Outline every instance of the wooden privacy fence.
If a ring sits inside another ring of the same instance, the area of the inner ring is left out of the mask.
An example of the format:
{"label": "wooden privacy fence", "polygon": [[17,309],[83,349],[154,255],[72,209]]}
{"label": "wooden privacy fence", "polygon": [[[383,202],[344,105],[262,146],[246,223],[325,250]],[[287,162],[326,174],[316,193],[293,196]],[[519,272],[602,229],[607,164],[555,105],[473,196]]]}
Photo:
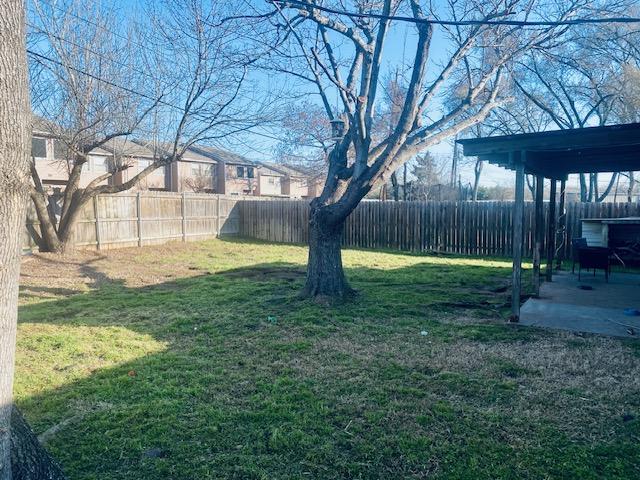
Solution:
{"label": "wooden privacy fence", "polygon": [[[156,192],[127,192],[121,194],[97,196],[83,208],[75,230],[75,241],[77,246],[102,249],[159,244],[174,240],[199,240],[225,234],[238,234],[239,230],[238,198],[207,194],[187,194]],[[23,241],[26,249],[32,249],[35,245],[28,232],[30,228],[40,229],[31,204]]]}
{"label": "wooden privacy fence", "polygon": [[[396,249],[421,252],[430,251],[462,254],[511,257],[514,202],[365,202],[361,203],[347,219],[342,244],[351,247]],[[270,241],[290,243],[308,243],[308,218],[309,206],[307,201],[262,201],[250,200],[238,204],[240,220],[239,235]],[[591,218],[640,216],[640,208],[638,203],[569,203],[566,208],[566,229],[558,234],[567,240],[581,235],[581,218]],[[524,256],[533,256],[534,228],[534,203],[526,202],[524,213]],[[570,240],[565,242],[558,253],[567,258],[570,253]],[[544,204],[545,224],[548,219],[549,205]]]}

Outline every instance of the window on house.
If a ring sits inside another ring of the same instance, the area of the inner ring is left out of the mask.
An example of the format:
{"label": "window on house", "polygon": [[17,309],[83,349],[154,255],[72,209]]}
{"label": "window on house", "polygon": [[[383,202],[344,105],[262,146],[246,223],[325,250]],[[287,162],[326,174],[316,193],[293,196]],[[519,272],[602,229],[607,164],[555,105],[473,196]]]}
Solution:
{"label": "window on house", "polygon": [[207,164],[201,163],[192,163],[191,166],[191,175],[194,176],[211,176],[212,172],[211,166]]}
{"label": "window on house", "polygon": [[[153,164],[153,160],[149,159],[138,159],[137,162],[138,160],[139,171],[141,171]],[[157,176],[164,176],[165,174],[165,168],[167,167],[160,167],[153,170],[150,175]]]}
{"label": "window on house", "polygon": [[139,159],[137,160],[139,169],[141,171],[145,169],[151,165],[152,163],[152,161],[151,160],[143,159]]}
{"label": "window on house", "polygon": [[59,160],[69,160],[69,150],[67,145],[63,141],[59,140],[54,140],[54,159]]}
{"label": "window on house", "polygon": [[275,178],[273,177],[268,177],[268,183],[272,185],[275,185]]}
{"label": "window on house", "polygon": [[91,171],[102,174],[103,173],[108,173],[109,169],[108,161],[106,157],[93,157],[93,155],[90,159]]}
{"label": "window on house", "polygon": [[237,176],[239,178],[244,178],[245,176],[245,168],[242,166],[238,166],[236,170]]}
{"label": "window on house", "polygon": [[33,137],[32,140],[32,155],[37,159],[46,159],[47,156],[46,151],[46,139],[42,138],[37,138]]}
{"label": "window on house", "polygon": [[252,167],[247,167],[247,178],[254,178],[254,168]]}

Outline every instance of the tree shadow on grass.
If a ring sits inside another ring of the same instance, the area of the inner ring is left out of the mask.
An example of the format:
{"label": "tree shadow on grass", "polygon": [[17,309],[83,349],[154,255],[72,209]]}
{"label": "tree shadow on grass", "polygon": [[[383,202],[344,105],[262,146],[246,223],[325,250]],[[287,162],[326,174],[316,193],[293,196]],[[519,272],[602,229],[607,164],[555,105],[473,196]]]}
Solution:
{"label": "tree shadow on grass", "polygon": [[[429,330],[429,342],[453,342],[459,340],[523,342],[547,333],[498,325],[500,305],[508,303],[506,295],[490,291],[504,281],[504,269],[475,267],[458,275],[421,264],[390,271],[355,267],[346,272],[361,294],[353,303],[327,308],[296,298],[305,274],[297,263],[268,263],[139,288],[128,288],[120,280],[102,280],[94,291],[59,300],[21,306],[20,328],[29,328],[29,345],[47,352],[47,365],[18,365],[18,404],[39,433],[63,422],[48,445],[72,479],[337,478],[403,478],[445,471],[450,478],[494,478],[513,473],[521,478],[552,475],[558,458],[574,455],[558,431],[540,441],[538,447],[519,452],[495,439],[494,432],[498,427],[516,432],[538,429],[525,421],[493,413],[459,412],[436,392],[455,390],[469,396],[476,405],[506,405],[515,392],[510,383],[497,378],[480,381],[427,370],[399,369],[381,352],[366,361],[346,349],[332,349],[331,345],[360,337],[379,346],[418,336],[421,330]],[[474,308],[455,307],[455,303],[480,304],[479,311],[494,320],[494,324],[451,325],[440,321],[446,315],[469,315]],[[41,368],[64,381],[45,390],[21,382],[20,373]],[[551,458],[545,448],[558,450],[564,441],[564,449]],[[75,336],[87,339],[88,345],[69,342]],[[615,458],[631,454],[623,444]],[[416,288],[411,282],[421,278],[425,288]],[[624,466],[634,466],[627,457]]]}

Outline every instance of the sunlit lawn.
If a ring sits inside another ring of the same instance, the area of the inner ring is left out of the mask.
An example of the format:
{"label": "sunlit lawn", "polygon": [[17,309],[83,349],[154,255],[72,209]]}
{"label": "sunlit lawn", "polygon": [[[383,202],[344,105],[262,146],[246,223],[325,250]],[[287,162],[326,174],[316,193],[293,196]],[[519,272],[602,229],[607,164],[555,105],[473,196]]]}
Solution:
{"label": "sunlit lawn", "polygon": [[39,256],[24,260],[22,281],[16,392],[18,404],[72,479],[210,479],[449,478],[453,479],[640,478],[640,349],[632,342],[506,326],[510,262],[346,250],[344,257],[349,279],[360,294],[353,303],[328,308],[296,298],[304,277],[305,248],[237,241],[217,241],[81,254],[71,257]]}

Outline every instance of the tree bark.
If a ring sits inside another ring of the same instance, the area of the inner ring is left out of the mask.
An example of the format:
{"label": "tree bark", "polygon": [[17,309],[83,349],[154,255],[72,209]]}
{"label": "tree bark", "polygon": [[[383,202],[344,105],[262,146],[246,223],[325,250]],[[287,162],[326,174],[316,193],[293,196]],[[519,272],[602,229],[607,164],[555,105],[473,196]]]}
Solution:
{"label": "tree bark", "polygon": [[28,173],[31,132],[30,107],[28,93],[25,41],[25,6],[22,0],[3,0],[0,4],[0,480],[12,480],[10,454],[11,414],[17,320],[18,285],[21,251],[21,242],[26,212],[26,204],[29,187]]}
{"label": "tree bark", "polygon": [[64,480],[65,477],[60,467],[49,455],[39,442],[35,434],[17,408],[13,407],[11,417],[11,463],[13,476],[11,480]]}
{"label": "tree bark", "polygon": [[[599,194],[596,189],[596,201],[599,202],[603,202],[610,193],[618,178],[619,174],[618,172],[612,174],[611,178],[605,190],[602,194]],[[597,184],[597,179],[596,181],[596,186]]]}
{"label": "tree bark", "polygon": [[46,198],[46,194],[36,191],[32,191],[31,197],[40,226],[39,238],[36,238],[36,242],[40,251],[45,252],[56,252],[60,250],[61,246],[56,227],[51,218],[49,211],[50,209],[47,202],[52,200]]}
{"label": "tree bark", "polygon": [[31,131],[31,114],[28,92],[25,40],[25,6],[22,0],[3,0],[0,4],[0,332],[0,480],[60,480],[64,478],[60,470],[46,453],[24,419],[13,405],[12,393],[15,359],[15,346],[17,323],[18,284],[21,254],[21,243],[30,186],[29,180]]}
{"label": "tree bark", "polygon": [[390,177],[392,186],[392,190],[394,201],[399,201],[399,184],[397,178],[397,173],[395,172],[393,173],[392,173]]}
{"label": "tree bark", "polygon": [[341,256],[341,242],[344,225],[344,220],[335,222],[329,219],[325,207],[311,205],[309,224],[309,250],[306,283],[302,292],[302,296],[312,298],[323,303],[338,300],[344,300],[354,295],[355,291],[349,286],[344,274]]}
{"label": "tree bark", "polygon": [[474,168],[474,181],[472,194],[472,198],[475,203],[477,201],[479,184],[480,179],[483,168],[483,160],[477,159]]}
{"label": "tree bark", "polygon": [[407,199],[407,193],[408,195],[407,188],[407,165],[406,162],[403,166],[403,199],[406,203]]}
{"label": "tree bark", "polygon": [[580,173],[579,175],[580,191],[580,201],[584,203],[588,201],[588,192],[585,175],[584,173]]}

